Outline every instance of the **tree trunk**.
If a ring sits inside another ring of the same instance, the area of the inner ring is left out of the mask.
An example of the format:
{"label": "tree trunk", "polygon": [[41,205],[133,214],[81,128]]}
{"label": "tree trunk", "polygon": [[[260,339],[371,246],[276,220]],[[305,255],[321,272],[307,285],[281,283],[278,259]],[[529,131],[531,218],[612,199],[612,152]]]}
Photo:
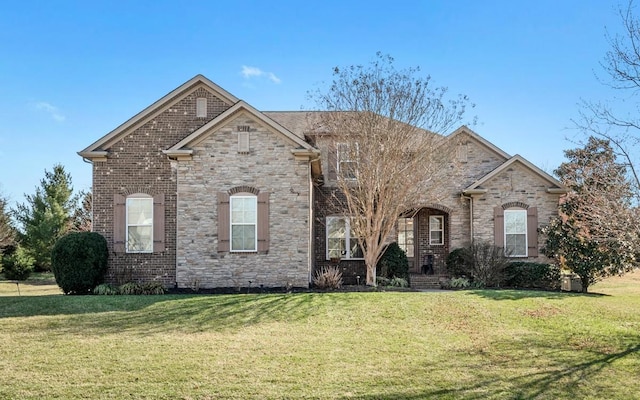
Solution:
{"label": "tree trunk", "polygon": [[589,285],[589,279],[587,278],[581,278],[581,292],[583,293],[587,293]]}
{"label": "tree trunk", "polygon": [[376,279],[376,268],[375,263],[372,267],[367,263],[366,267],[367,271],[366,278],[366,285],[369,286],[377,286]]}

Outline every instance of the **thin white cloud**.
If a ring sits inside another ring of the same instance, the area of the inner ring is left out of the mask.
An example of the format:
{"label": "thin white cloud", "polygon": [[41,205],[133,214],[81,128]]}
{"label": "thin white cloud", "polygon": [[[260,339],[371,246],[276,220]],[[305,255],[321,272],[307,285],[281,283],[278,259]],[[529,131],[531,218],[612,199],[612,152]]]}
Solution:
{"label": "thin white cloud", "polygon": [[276,84],[281,83],[281,79],[277,77],[274,73],[264,71],[259,68],[250,66],[243,65],[241,72],[242,76],[247,80],[254,78],[265,78]]}
{"label": "thin white cloud", "polygon": [[36,108],[43,111],[47,113],[55,120],[59,122],[63,122],[66,118],[59,110],[58,108],[46,102],[40,102],[36,103]]}

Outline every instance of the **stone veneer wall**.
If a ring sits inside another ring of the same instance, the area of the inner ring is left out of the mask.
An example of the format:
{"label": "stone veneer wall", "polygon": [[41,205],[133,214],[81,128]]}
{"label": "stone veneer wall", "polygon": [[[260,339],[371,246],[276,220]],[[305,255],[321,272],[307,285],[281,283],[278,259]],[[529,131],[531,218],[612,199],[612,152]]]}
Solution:
{"label": "stone veneer wall", "polygon": [[[502,173],[487,182],[485,186],[487,193],[474,199],[474,209],[475,221],[474,228],[476,237],[483,240],[494,242],[494,234],[493,208],[508,203],[517,202],[522,203],[530,207],[537,207],[538,219],[538,228],[548,224],[551,218],[557,215],[557,210],[559,195],[547,193],[549,183],[531,172],[528,168],[519,163],[514,163]],[[541,254],[537,257],[528,257],[532,261],[546,262],[547,258]],[[542,247],[544,243],[543,235],[538,235],[538,248]]]}
{"label": "stone veneer wall", "polygon": [[[295,146],[280,134],[266,128],[256,121],[247,113],[241,112],[225,125],[210,134],[201,142],[193,146],[194,153],[192,161],[177,161],[178,179],[178,203],[177,283],[179,287],[199,288],[264,286],[269,287],[309,287],[309,258],[310,212],[309,161],[296,161],[291,151]],[[270,243],[268,253],[248,253],[218,252],[217,219],[217,192],[225,192],[237,186],[248,186],[270,194],[269,215]],[[250,151],[247,155],[238,153],[237,126],[250,126]]]}
{"label": "stone veneer wall", "polygon": [[[133,280],[141,282],[155,280],[169,286],[175,285],[176,235],[176,174],[162,150],[167,149],[230,107],[203,87],[193,87],[175,97],[179,101],[152,119],[132,128],[128,134],[104,150],[108,151],[107,162],[93,162],[93,229],[104,236],[107,240],[110,252],[107,280],[113,282]],[[127,194],[144,193],[151,195],[161,193],[165,193],[165,251],[160,253],[114,253],[113,248],[113,223],[114,213],[113,206],[114,194]],[[196,101],[197,97],[207,97],[207,118],[196,118]]]}

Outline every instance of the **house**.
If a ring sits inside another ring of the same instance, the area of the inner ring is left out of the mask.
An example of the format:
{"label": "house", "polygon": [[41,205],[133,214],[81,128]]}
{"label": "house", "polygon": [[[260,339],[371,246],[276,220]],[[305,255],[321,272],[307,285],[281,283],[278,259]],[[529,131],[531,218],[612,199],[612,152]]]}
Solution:
{"label": "house", "polygon": [[[107,239],[110,251],[108,277],[112,281],[159,281],[168,286],[199,288],[261,286],[268,287],[309,287],[314,271],[341,256],[346,281],[351,282],[366,273],[357,244],[349,235],[348,220],[327,201],[336,189],[336,156],[329,152],[327,142],[311,140],[308,135],[313,114],[306,112],[262,112],[229,93],[202,75],[198,74],[77,154],[93,164],[93,229]],[[448,135],[456,140],[461,167],[442,190],[441,203],[425,203],[416,213],[398,220],[397,241],[409,256],[413,272],[444,274],[444,261],[450,250],[467,245],[472,238],[492,241],[509,249],[512,255],[521,259],[534,261],[542,259],[537,228],[556,215],[559,196],[566,191],[559,182],[520,156],[509,155],[465,126]]]}

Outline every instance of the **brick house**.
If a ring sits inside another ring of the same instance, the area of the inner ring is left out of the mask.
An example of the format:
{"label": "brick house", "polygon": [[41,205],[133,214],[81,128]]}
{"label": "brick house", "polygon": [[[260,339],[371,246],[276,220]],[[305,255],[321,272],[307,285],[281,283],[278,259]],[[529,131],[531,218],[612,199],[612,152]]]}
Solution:
{"label": "brick house", "polygon": [[[107,239],[110,251],[108,277],[113,281],[159,281],[168,286],[199,288],[259,286],[272,287],[308,287],[315,270],[339,255],[347,284],[354,282],[357,275],[365,276],[365,268],[356,242],[349,237],[348,220],[327,200],[336,189],[336,155],[328,150],[327,142],[311,140],[309,134],[313,112],[260,112],[199,74],[163,97],[77,154],[93,165],[93,229]],[[541,241],[536,230],[557,213],[558,198],[566,191],[559,182],[520,156],[510,156],[463,125],[448,137],[456,140],[461,168],[442,191],[442,203],[424,205],[414,216],[398,219],[396,239],[408,254],[414,273],[445,274],[444,261],[450,250],[467,245],[472,239],[490,240],[499,246],[508,248],[516,258],[534,261],[545,259],[539,252]]]}

